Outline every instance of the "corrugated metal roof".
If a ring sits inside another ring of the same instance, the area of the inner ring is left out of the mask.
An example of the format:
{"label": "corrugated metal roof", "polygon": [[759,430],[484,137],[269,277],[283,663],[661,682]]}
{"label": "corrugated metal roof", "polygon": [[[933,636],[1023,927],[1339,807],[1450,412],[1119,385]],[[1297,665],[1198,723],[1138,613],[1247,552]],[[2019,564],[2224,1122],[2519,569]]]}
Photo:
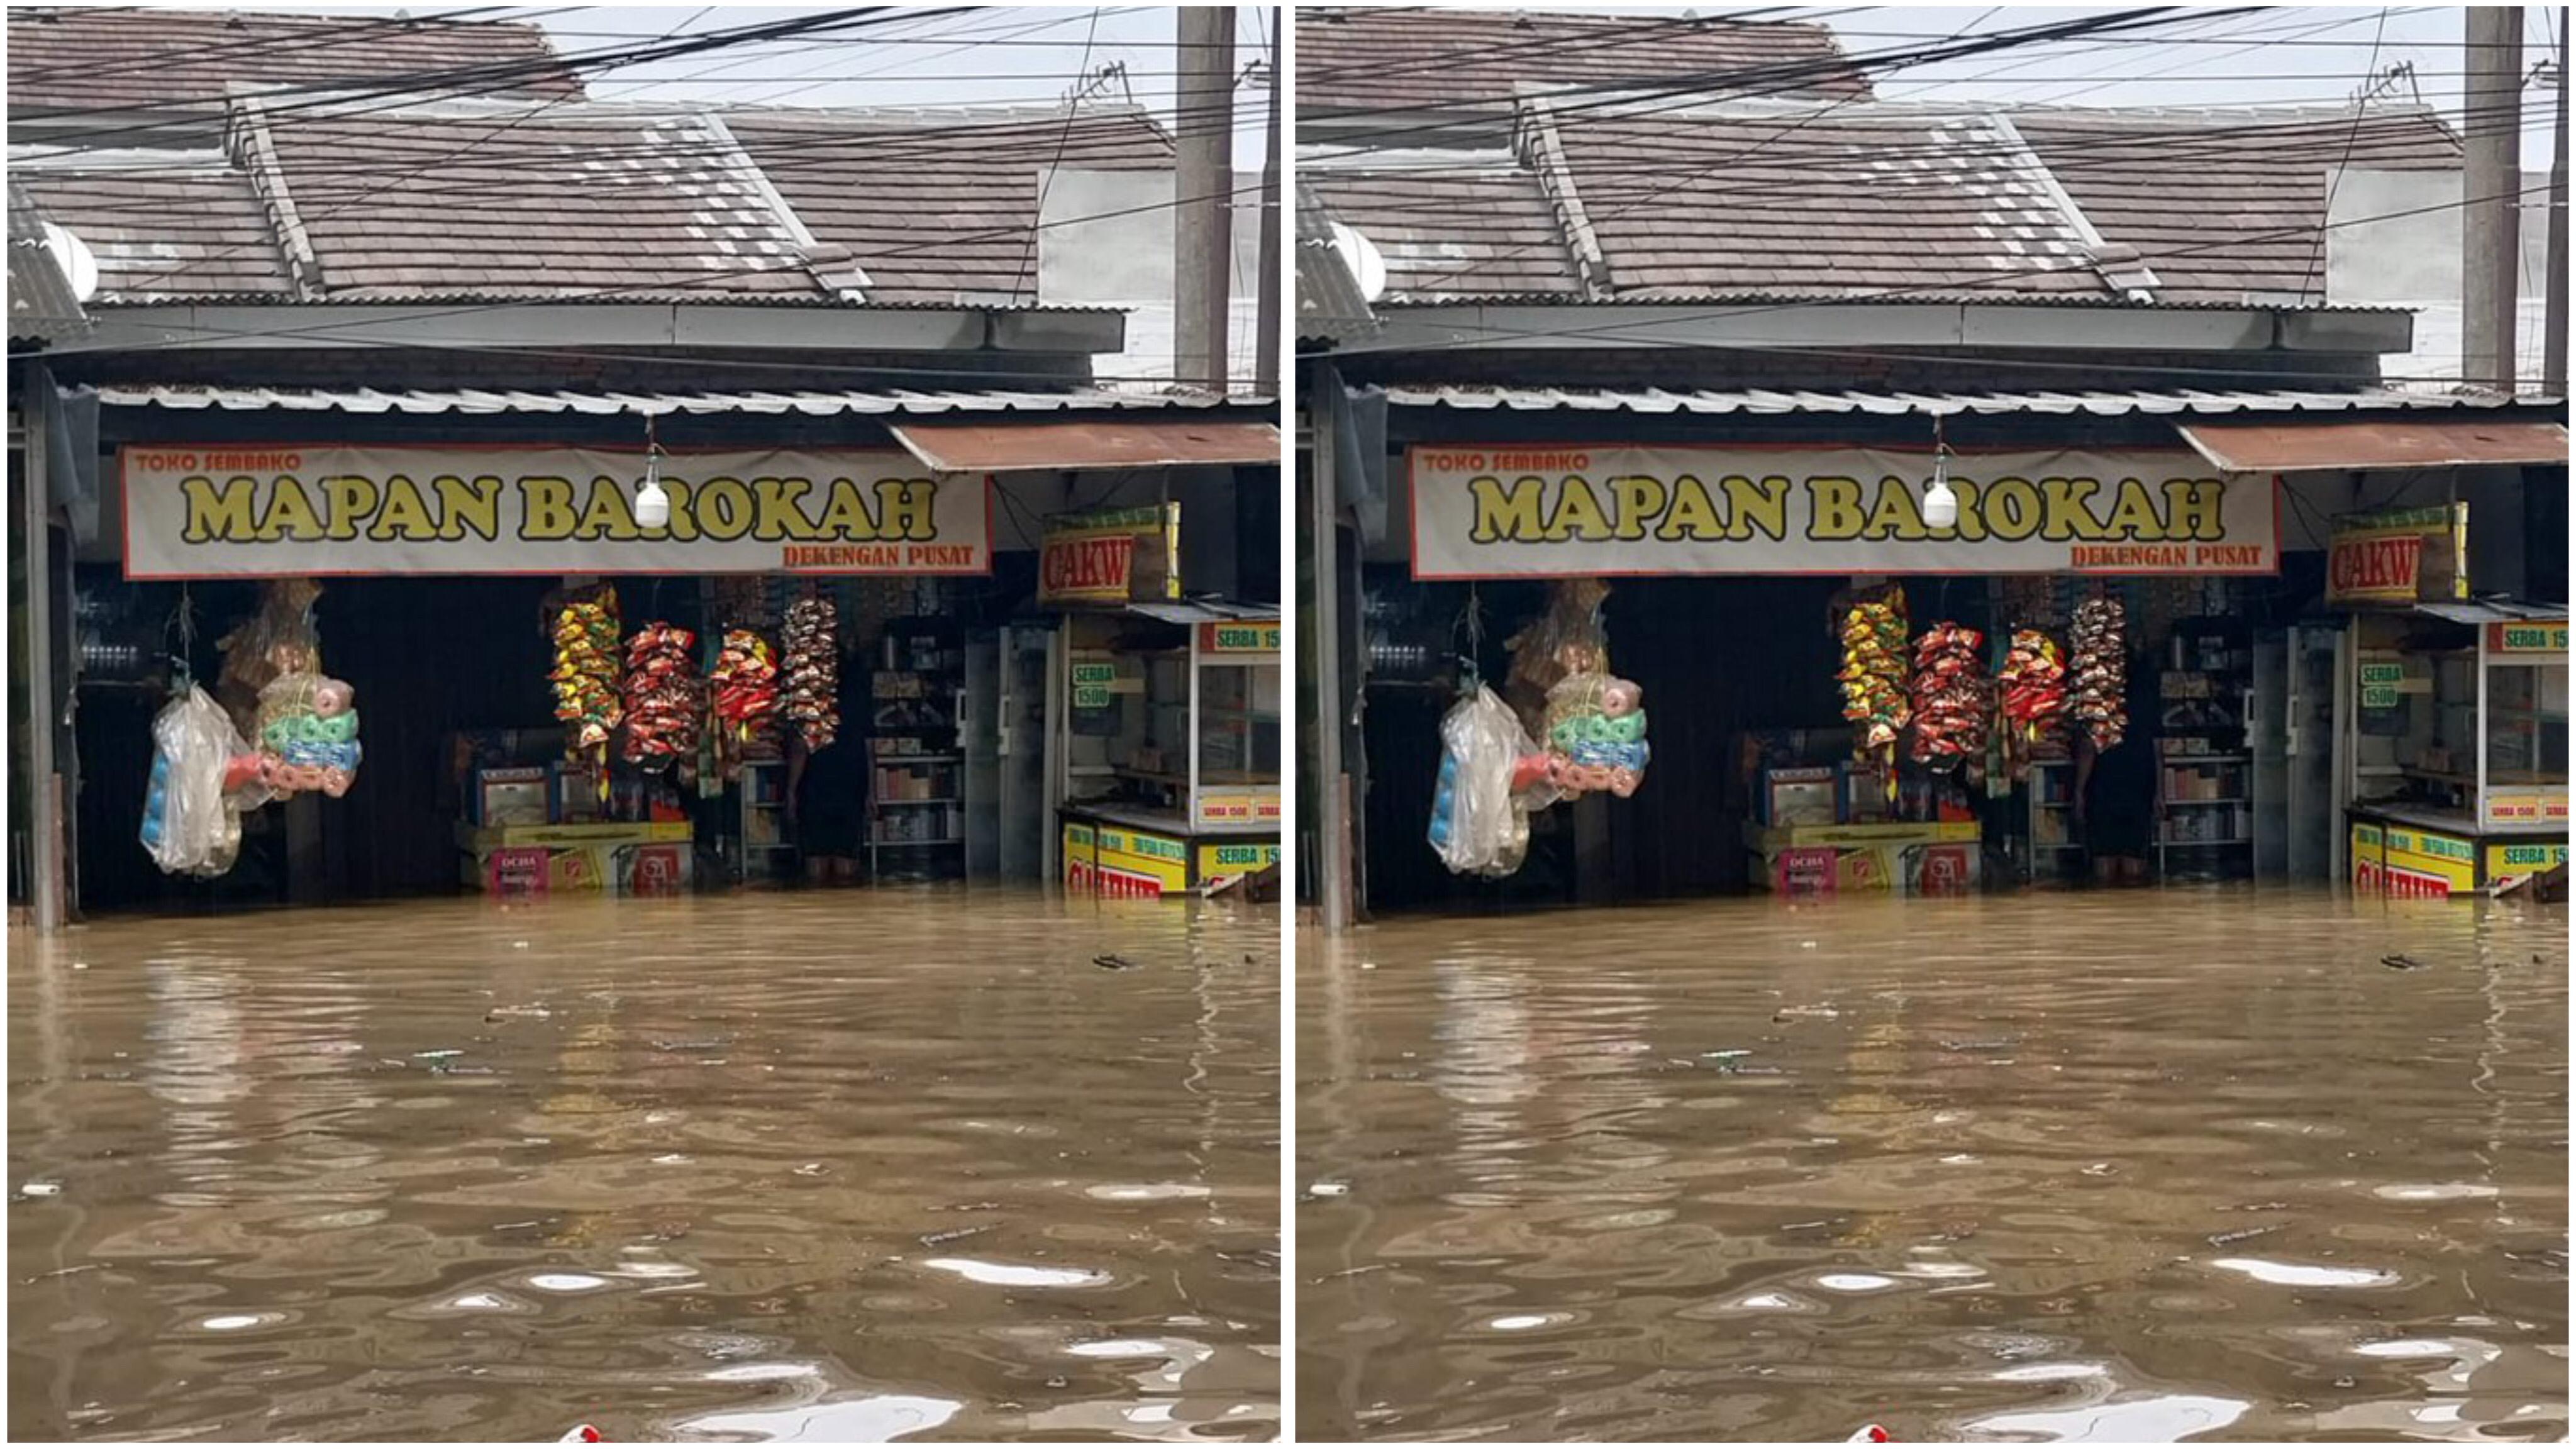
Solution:
{"label": "corrugated metal roof", "polygon": [[2458,418],[2235,420],[2184,425],[2178,429],[2195,450],[2217,467],[2242,474],[2566,464],[2570,441],[2562,421],[2477,415]]}
{"label": "corrugated metal roof", "polygon": [[1301,176],[1296,184],[1298,337],[1341,341],[1374,334],[1379,326],[1365,294],[1342,255],[1333,229],[1334,215],[1311,184]]}
{"label": "corrugated metal roof", "polygon": [[2502,408],[2513,404],[2564,406],[2563,399],[2408,393],[2384,389],[2337,393],[2292,391],[2062,392],[1943,394],[1742,390],[1586,389],[1399,385],[1386,388],[1387,400],[1392,406],[1526,412],[1579,411],[1649,414],[1871,414],[1882,415],[2041,414],[2119,416],[2139,414],[2202,415]]}
{"label": "corrugated metal roof", "polygon": [[2569,611],[2564,603],[2528,603],[2501,596],[2488,597],[2464,602],[2441,601],[2416,603],[2414,612],[2462,624],[2512,623],[2533,620],[2558,620],[2567,618]]}
{"label": "corrugated metal roof", "polygon": [[1047,472],[1080,469],[1118,469],[1277,463],[1280,450],[1277,428],[1264,419],[1150,417],[989,423],[949,420],[894,426],[891,431],[907,450],[935,471],[951,473]]}
{"label": "corrugated metal roof", "polygon": [[1282,617],[1277,605],[1233,602],[1213,596],[1202,596],[1179,602],[1149,601],[1135,602],[1124,605],[1127,612],[1169,623],[1188,625],[1242,621],[1272,621]]}
{"label": "corrugated metal roof", "polygon": [[8,281],[11,337],[53,340],[81,336],[92,326],[73,288],[55,258],[46,233],[43,214],[14,178],[8,185],[9,256]]}
{"label": "corrugated metal roof", "polygon": [[980,391],[832,391],[653,394],[615,392],[527,391],[226,388],[154,385],[107,385],[97,389],[102,405],[183,410],[341,412],[355,414],[487,415],[516,413],[617,415],[750,414],[815,416],[1156,410],[1263,406],[1269,399],[1194,393],[1140,393],[1088,388],[1060,392]]}

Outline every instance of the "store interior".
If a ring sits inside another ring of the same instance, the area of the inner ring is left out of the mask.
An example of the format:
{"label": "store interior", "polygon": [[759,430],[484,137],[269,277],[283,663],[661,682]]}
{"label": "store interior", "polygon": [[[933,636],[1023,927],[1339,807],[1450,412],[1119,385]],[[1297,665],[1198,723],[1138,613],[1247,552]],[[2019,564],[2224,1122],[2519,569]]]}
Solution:
{"label": "store interior", "polygon": [[[337,904],[463,893],[656,895],[734,887],[1060,878],[1040,745],[1051,733],[1107,724],[1090,748],[1099,773],[1052,797],[1188,819],[1199,802],[1185,771],[1203,762],[1210,803],[1267,772],[1269,859],[1275,859],[1279,673],[1243,665],[1194,671],[1160,663],[1117,669],[1136,683],[1099,710],[1049,709],[1048,647],[1093,638],[1106,617],[1138,636],[1098,642],[1188,656],[1197,626],[1042,602],[1040,548],[1057,508],[1128,491],[1188,517],[1175,531],[1177,608],[1263,615],[1276,591],[1276,506],[1222,470],[1177,482],[1146,473],[997,484],[1008,535],[985,576],[469,576],[129,581],[109,558],[78,564],[71,576],[73,814],[68,822],[76,897],[84,914]],[[193,682],[217,704],[248,751],[297,733],[336,733],[341,776],[301,778],[246,810],[212,866],[168,870],[137,831],[166,797],[154,725]],[[286,706],[260,692],[282,674],[300,682]]]}
{"label": "store interior", "polygon": [[[1415,582],[1401,565],[1372,565],[1365,574],[1365,895],[1373,910],[1527,908],[1768,891],[1801,894],[1889,889],[1912,895],[2095,882],[2103,875],[2075,813],[2084,613],[2109,607],[2113,644],[2092,640],[2097,669],[2118,658],[2107,706],[2148,803],[2139,829],[2142,885],[2353,876],[2351,859],[2334,857],[2331,769],[2351,768],[2356,802],[2384,801],[2402,819],[2446,828],[2498,869],[2457,880],[2455,893],[2566,858],[2566,618],[2519,660],[2492,653],[2484,708],[2476,689],[2480,628],[2427,611],[2324,611],[2326,552],[2290,552],[2279,575],[2156,578],[2000,577],[1653,577],[1574,582],[1598,590],[1604,677],[1636,685],[1652,759],[1632,794],[1600,791],[1528,814],[1526,857],[1507,873],[1457,873],[1423,843],[1445,794],[1442,723],[1474,681],[1509,695],[1518,638],[1544,620],[1569,581]],[[1875,712],[1855,703],[1846,627],[1860,597],[1900,600],[1907,724],[1887,747],[1864,743]],[[1951,624],[1980,691],[1956,753],[1922,754],[1924,636]],[[2303,649],[2349,625],[2353,661],[2379,660],[2407,683],[2375,709],[2331,710],[2333,654],[2302,692]],[[2036,728],[2012,725],[2014,654],[2030,630],[2052,642],[2062,695],[2034,705]],[[2530,814],[2523,834],[2489,840],[2495,799]],[[2311,713],[2306,750],[2288,748],[2299,709]],[[2484,781],[2473,768],[2480,733],[2490,740]],[[1532,739],[1546,739],[1540,711],[1523,712]]]}

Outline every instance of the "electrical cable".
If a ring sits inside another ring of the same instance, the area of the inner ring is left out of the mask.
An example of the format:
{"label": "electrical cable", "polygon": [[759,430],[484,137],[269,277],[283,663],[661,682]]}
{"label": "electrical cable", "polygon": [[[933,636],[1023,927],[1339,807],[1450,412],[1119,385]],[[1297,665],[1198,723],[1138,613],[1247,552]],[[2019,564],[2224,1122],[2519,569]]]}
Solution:
{"label": "electrical cable", "polygon": [[[2354,107],[2354,123],[2347,138],[2342,158],[2329,174],[2323,216],[2331,218],[2334,200],[2350,161],[2367,109],[2365,104],[2357,102]],[[2379,10],[2379,25],[2374,35],[2370,56],[2364,67],[2362,84],[2366,87],[2375,73],[2388,12],[2386,6]],[[2315,277],[2321,300],[2325,279],[2318,264],[2325,242],[2325,232],[2320,228],[2315,237],[2306,271]],[[2307,295],[2307,287],[2302,285],[2302,299]]]}
{"label": "electrical cable", "polygon": [[[1057,171],[1061,169],[1077,109],[1069,103],[1066,109],[1066,124],[1059,136],[1053,159],[1043,174],[1038,193],[1035,219],[1042,219]],[[1095,5],[1092,9],[1081,56],[1076,66],[1074,84],[1079,87],[1087,75],[1101,11]],[[1028,234],[1020,261],[1014,273],[1013,297],[1016,301],[1020,290],[1017,279],[1021,275],[1027,275],[1031,292],[1035,293],[1037,278],[1030,264],[1037,241],[1037,233],[1033,226]]]}

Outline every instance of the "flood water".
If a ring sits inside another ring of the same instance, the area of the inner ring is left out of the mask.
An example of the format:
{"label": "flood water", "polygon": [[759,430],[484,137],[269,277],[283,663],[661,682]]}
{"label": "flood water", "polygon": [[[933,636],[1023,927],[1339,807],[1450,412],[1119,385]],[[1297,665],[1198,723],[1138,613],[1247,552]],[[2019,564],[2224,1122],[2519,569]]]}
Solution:
{"label": "flood water", "polygon": [[1277,915],[1269,910],[929,888],[502,907],[482,901],[101,925],[46,943],[13,936],[9,961],[10,1437],[549,1441],[586,1420],[612,1440],[1269,1438],[1279,1420]]}
{"label": "flood water", "polygon": [[2564,908],[2372,900],[2240,888],[1795,904],[1766,899],[1502,918],[1415,920],[1301,944],[1297,1222],[1300,1437],[1839,1441],[1875,1421],[1900,1440],[2558,1439],[2567,1433],[2567,915]]}

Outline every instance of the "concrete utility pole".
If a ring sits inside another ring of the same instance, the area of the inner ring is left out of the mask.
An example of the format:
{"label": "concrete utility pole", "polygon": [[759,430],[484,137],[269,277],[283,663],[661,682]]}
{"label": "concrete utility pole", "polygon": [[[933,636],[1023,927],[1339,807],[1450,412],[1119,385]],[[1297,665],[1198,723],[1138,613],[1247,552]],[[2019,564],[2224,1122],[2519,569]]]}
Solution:
{"label": "concrete utility pole", "polygon": [[1231,253],[1233,34],[1236,12],[1229,7],[1190,6],[1178,8],[1177,37],[1179,48],[1175,248],[1176,379],[1222,390],[1228,382],[1229,284]]}
{"label": "concrete utility pole", "polygon": [[2569,311],[2568,194],[2569,147],[2568,66],[2568,8],[2562,7],[2558,26],[2559,46],[2556,58],[2556,126],[2547,223],[2544,342],[2544,391],[2550,396],[2565,397],[2567,381]]}
{"label": "concrete utility pole", "polygon": [[2473,7],[2466,10],[2465,158],[2463,234],[2463,378],[2472,384],[2510,392],[2514,386],[2517,302],[2520,172],[2519,168],[2522,7]]}
{"label": "concrete utility pole", "polygon": [[1283,281],[1279,277],[1281,233],[1280,170],[1282,151],[1282,78],[1280,16],[1283,7],[1274,7],[1267,125],[1258,270],[1256,276],[1259,320],[1256,333],[1256,391],[1265,396],[1277,395]]}

